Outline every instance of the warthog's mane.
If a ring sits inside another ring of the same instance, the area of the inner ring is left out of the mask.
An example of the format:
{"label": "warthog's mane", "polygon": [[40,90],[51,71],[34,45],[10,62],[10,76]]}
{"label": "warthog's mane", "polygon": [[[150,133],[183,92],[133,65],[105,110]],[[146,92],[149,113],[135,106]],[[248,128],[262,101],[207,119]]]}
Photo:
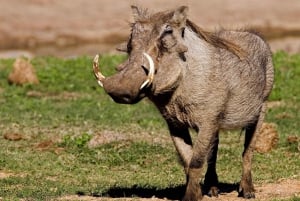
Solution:
{"label": "warthog's mane", "polygon": [[217,32],[212,32],[206,31],[204,30],[188,19],[187,18],[187,23],[186,21],[187,26],[191,28],[191,30],[198,34],[198,36],[204,40],[208,43],[212,45],[217,48],[220,48],[225,49],[231,52],[237,56],[241,59],[242,59],[246,56],[246,52],[239,46],[232,42],[218,36],[219,33]]}
{"label": "warthog's mane", "polygon": [[[212,32],[206,31],[188,19],[186,21],[186,26],[188,27],[194,32],[198,35],[198,37],[215,47],[225,49],[229,51],[238,57],[242,60],[246,57],[246,52],[238,45],[234,43],[219,36],[220,32]],[[151,22],[159,20],[163,21],[167,21],[168,19],[172,18],[173,14],[173,11],[157,12],[159,13],[151,14],[149,13],[148,9],[141,9],[141,8],[137,11],[139,11],[138,16],[135,16],[135,22],[130,25],[133,29],[133,25],[137,22],[144,23]]]}

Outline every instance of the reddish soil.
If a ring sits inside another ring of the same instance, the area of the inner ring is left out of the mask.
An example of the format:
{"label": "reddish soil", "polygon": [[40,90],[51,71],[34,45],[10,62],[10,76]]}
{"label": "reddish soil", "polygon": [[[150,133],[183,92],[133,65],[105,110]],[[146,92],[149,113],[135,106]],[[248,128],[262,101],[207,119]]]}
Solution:
{"label": "reddish soil", "polygon": [[288,0],[284,1],[280,0],[253,0],[249,1],[225,0],[221,1],[215,0],[206,1],[190,0],[167,0],[163,1],[157,0],[148,1],[136,0],[123,0],[116,3],[110,0],[87,1],[83,0],[25,0],[21,1],[17,0],[0,0],[0,6],[1,10],[0,15],[0,57],[16,57],[23,54],[29,57],[36,55],[72,56],[81,55],[93,55],[98,52],[112,52],[117,44],[126,39],[129,31],[128,23],[132,20],[131,15],[130,5],[135,4],[148,8],[152,11],[171,9],[181,5],[188,5],[190,9],[189,14],[189,18],[201,26],[209,30],[214,30],[221,27],[230,28],[255,27],[262,31],[269,41],[273,50],[282,49],[293,53],[300,52],[300,0]]}

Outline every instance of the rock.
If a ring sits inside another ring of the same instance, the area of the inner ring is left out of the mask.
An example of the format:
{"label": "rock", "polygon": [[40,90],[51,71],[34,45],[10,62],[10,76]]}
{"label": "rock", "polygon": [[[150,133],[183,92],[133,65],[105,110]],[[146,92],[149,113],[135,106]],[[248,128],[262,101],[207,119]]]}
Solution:
{"label": "rock", "polygon": [[300,142],[300,138],[296,136],[292,135],[291,135],[287,137],[287,141],[289,144],[293,144],[298,142],[299,140]]}
{"label": "rock", "polygon": [[17,133],[7,133],[3,135],[4,139],[11,141],[18,141],[24,139],[24,138],[23,134]]}
{"label": "rock", "polygon": [[273,123],[263,123],[262,127],[258,136],[257,135],[255,150],[260,153],[266,153],[270,151],[277,146],[279,139],[278,133],[277,130],[277,125]]}
{"label": "rock", "polygon": [[11,84],[23,85],[24,84],[38,84],[39,82],[34,68],[30,62],[29,61],[22,58],[19,58],[14,62],[12,72],[9,74],[8,81]]}

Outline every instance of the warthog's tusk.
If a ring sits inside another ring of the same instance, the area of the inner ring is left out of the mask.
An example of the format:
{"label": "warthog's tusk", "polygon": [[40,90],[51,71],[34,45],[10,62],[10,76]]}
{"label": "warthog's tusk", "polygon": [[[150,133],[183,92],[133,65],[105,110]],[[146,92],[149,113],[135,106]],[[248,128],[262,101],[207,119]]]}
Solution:
{"label": "warthog's tusk", "polygon": [[102,83],[105,78],[105,77],[99,70],[99,64],[98,59],[99,61],[99,56],[98,54],[94,57],[93,64],[93,68],[94,74],[97,80],[98,84],[102,87],[103,87],[103,83]]}
{"label": "warthog's tusk", "polygon": [[140,88],[141,91],[144,87],[151,85],[152,82],[154,78],[155,69],[153,59],[152,61],[151,55],[150,57],[147,53],[143,53],[143,54],[147,59],[149,63],[149,71],[148,76],[146,80],[147,81],[144,81]]}

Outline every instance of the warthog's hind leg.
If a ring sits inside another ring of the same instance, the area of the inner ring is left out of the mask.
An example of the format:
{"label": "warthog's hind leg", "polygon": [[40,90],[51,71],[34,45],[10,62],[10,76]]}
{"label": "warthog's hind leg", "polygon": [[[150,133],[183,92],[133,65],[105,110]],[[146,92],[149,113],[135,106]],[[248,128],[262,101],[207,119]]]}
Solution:
{"label": "warthog's hind leg", "polygon": [[252,178],[251,169],[252,163],[253,151],[250,145],[253,141],[256,125],[252,125],[247,128],[246,129],[245,138],[245,142],[243,156],[243,163],[242,178],[240,184],[239,193],[239,197],[243,197],[248,199],[251,198],[255,198],[254,187],[252,182]]}
{"label": "warthog's hind leg", "polygon": [[251,125],[246,128],[245,137],[244,151],[243,154],[242,176],[240,184],[239,192],[239,196],[249,199],[251,198],[255,198],[255,192],[254,187],[252,181],[252,177],[251,170],[253,153],[255,146],[256,138],[259,134],[260,129],[262,125],[264,119],[266,107],[265,102],[262,107],[260,115],[257,121],[257,123]]}

